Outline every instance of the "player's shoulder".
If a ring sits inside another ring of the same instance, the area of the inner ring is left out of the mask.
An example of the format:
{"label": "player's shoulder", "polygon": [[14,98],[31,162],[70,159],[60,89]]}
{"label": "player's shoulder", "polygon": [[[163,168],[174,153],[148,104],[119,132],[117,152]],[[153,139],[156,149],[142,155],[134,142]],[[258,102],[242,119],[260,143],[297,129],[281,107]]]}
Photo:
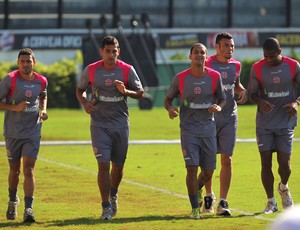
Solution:
{"label": "player's shoulder", "polygon": [[241,63],[239,60],[238,60],[232,57],[231,57],[229,61],[229,63],[234,63],[232,64],[239,65],[240,67]]}
{"label": "player's shoulder", "polygon": [[121,60],[117,60],[117,61],[116,65],[122,68],[130,68],[133,66]]}
{"label": "player's shoulder", "polygon": [[212,68],[208,67],[205,67],[208,75],[212,76],[211,77],[218,78],[222,75],[217,71]]}
{"label": "player's shoulder", "polygon": [[180,72],[175,76],[178,78],[182,78],[186,76],[190,73],[191,73],[191,69],[189,68],[187,69],[186,69]]}
{"label": "player's shoulder", "polygon": [[259,60],[255,62],[254,61],[253,68],[255,68],[260,67],[266,64],[266,62],[265,58],[263,58]]}
{"label": "player's shoulder", "polygon": [[293,65],[298,64],[300,63],[297,61],[297,60],[287,56],[283,56],[283,62],[285,62],[289,64],[295,64]]}

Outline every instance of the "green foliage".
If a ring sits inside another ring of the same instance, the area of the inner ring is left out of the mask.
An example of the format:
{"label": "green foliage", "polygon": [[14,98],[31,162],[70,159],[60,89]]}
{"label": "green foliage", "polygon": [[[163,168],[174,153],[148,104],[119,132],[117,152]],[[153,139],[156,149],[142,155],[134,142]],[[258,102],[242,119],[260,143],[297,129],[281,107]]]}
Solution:
{"label": "green foliage", "polygon": [[[58,62],[55,62],[48,66],[44,64],[37,62],[34,71],[39,73],[45,76],[48,80],[48,108],[78,108],[79,106],[76,96],[75,90],[76,88],[76,77],[78,73],[78,66],[81,62],[81,58],[79,54],[75,59],[67,59],[65,58]],[[9,62],[0,63],[0,80],[4,77],[10,72],[18,68],[17,63]]]}
{"label": "green foliage", "polygon": [[171,59],[169,60],[180,61],[184,61],[189,60],[189,59],[185,53],[183,52],[177,52],[169,58]]}

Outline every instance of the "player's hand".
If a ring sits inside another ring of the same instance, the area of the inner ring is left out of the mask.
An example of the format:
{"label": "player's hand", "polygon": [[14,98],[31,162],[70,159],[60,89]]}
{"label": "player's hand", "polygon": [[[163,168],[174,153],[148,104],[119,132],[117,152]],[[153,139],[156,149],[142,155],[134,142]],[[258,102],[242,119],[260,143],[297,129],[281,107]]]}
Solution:
{"label": "player's hand", "polygon": [[39,117],[41,121],[44,121],[48,119],[48,115],[46,111],[44,110],[42,110]]}
{"label": "player's hand", "polygon": [[21,102],[15,106],[15,110],[13,111],[21,112],[25,110],[28,106],[30,103],[29,101],[23,101]]}
{"label": "player's hand", "polygon": [[293,116],[297,114],[298,104],[296,102],[292,102],[294,103],[287,104],[283,106],[283,107],[287,113],[289,113],[290,116]]}
{"label": "player's hand", "polygon": [[127,93],[127,90],[123,82],[118,80],[115,80],[114,83],[116,86],[119,92],[120,92],[124,95],[128,94]]}
{"label": "player's hand", "polygon": [[172,119],[176,118],[179,114],[178,108],[176,107],[170,107],[170,109],[168,109],[169,117],[171,119]]}
{"label": "player's hand", "polygon": [[217,105],[218,104],[213,104],[208,110],[210,113],[215,112],[221,112],[222,109],[221,106]]}
{"label": "player's hand", "polygon": [[86,113],[90,114],[94,112],[96,109],[94,105],[96,100],[95,99],[91,99],[93,100],[87,102],[83,105],[86,112]]}
{"label": "player's hand", "polygon": [[246,103],[248,99],[248,95],[247,90],[243,90],[239,95],[239,99],[237,100],[237,104],[242,104]]}
{"label": "player's hand", "polygon": [[264,113],[268,113],[272,112],[272,111],[275,106],[269,102],[265,100],[261,99],[258,103],[259,107],[259,110]]}

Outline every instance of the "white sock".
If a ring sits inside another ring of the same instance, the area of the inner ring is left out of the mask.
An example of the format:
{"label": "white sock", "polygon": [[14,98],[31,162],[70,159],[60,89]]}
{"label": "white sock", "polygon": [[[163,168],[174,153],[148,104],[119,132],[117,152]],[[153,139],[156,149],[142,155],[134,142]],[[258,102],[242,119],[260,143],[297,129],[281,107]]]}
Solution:
{"label": "white sock", "polygon": [[223,201],[228,201],[224,198],[220,198],[220,203],[223,199]]}
{"label": "white sock", "polygon": [[214,197],[214,195],[215,197],[214,192],[210,192],[212,193],[206,193],[206,196]]}
{"label": "white sock", "polygon": [[275,200],[275,198],[273,196],[272,198],[268,198],[268,202],[276,203]]}
{"label": "white sock", "polygon": [[281,191],[283,191],[287,189],[288,188],[288,184],[284,185],[281,181],[279,187]]}

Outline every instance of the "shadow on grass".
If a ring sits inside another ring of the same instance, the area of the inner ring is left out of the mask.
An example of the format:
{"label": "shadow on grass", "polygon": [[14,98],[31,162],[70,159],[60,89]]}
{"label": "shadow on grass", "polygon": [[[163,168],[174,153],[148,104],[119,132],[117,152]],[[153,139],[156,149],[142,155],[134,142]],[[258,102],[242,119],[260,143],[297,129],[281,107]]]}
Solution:
{"label": "shadow on grass", "polygon": [[[167,221],[171,222],[174,221],[187,220],[191,220],[188,215],[180,215],[176,216],[172,215],[162,216],[149,215],[147,216],[132,217],[122,218],[114,218],[110,221],[106,221],[91,217],[91,218],[85,217],[87,218],[79,218],[63,220],[57,220],[42,222],[37,221],[36,223],[32,224],[32,227],[55,227],[53,226],[59,227],[77,225],[87,225],[112,224],[119,225],[117,224],[136,223],[140,222],[163,221]],[[5,227],[19,227],[28,225],[21,222],[7,222],[5,223],[0,223],[0,228]],[[206,215],[201,218],[205,219],[216,218],[213,216]]]}
{"label": "shadow on grass", "polygon": [[[119,224],[134,223],[142,222],[161,221],[167,221],[171,222],[174,221],[187,220],[191,220],[188,215],[176,215],[178,216],[170,215],[164,216],[150,215],[145,216],[134,217],[120,218],[114,218],[110,221],[106,221],[91,217],[91,218],[86,217],[84,218],[79,218],[63,220],[57,220],[42,222],[37,222],[32,224],[32,227],[52,227],[54,226],[59,227],[77,225],[90,225],[109,224],[109,225],[113,224],[117,225]],[[238,218],[248,217],[261,215],[263,213],[254,213],[253,215],[245,214],[230,216],[219,216],[207,214],[201,215],[201,219],[205,220],[207,219]],[[5,227],[16,227],[27,226],[31,224],[25,224],[21,222],[7,222],[5,223],[0,223],[0,228]]]}
{"label": "shadow on grass", "polygon": [[43,223],[48,227],[55,226],[59,226],[80,225],[88,225],[109,224],[117,224],[134,223],[141,222],[162,221],[174,221],[187,219],[187,216],[158,216],[148,215],[150,216],[130,217],[124,218],[120,218],[114,217],[111,221],[101,220],[98,218],[97,219],[93,218],[79,218],[75,219],[63,220],[52,221],[47,223],[48,222]]}

